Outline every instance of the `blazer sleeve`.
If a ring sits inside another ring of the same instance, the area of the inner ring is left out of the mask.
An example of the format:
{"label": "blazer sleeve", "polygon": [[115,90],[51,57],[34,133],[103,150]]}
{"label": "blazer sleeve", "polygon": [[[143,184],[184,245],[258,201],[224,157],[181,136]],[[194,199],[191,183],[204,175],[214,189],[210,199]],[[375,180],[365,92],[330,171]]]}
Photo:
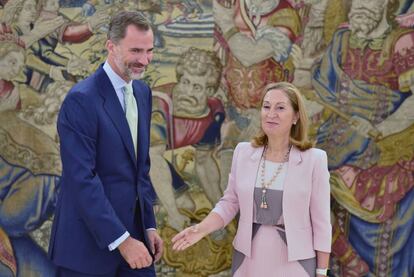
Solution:
{"label": "blazer sleeve", "polygon": [[227,187],[222,198],[218,202],[215,207],[212,211],[218,214],[222,218],[224,222],[224,226],[230,223],[239,211],[239,202],[238,195],[236,189],[236,180],[235,176],[237,176],[238,158],[240,150],[240,144],[238,144],[235,149],[232,160],[231,171],[229,175],[229,179]]}
{"label": "blazer sleeve", "polygon": [[321,151],[315,162],[312,179],[312,186],[310,210],[313,232],[313,243],[315,251],[331,252],[332,228],[330,220],[330,185],[329,181],[330,175],[328,169],[327,156],[325,151]]}
{"label": "blazer sleeve", "polygon": [[[144,163],[143,172],[144,180],[143,184],[144,214],[144,221],[145,229],[156,228],[156,220],[153,207],[156,198],[156,194],[153,187],[149,174],[150,170],[150,166],[151,166],[149,153],[147,153],[147,158]],[[151,89],[147,86],[148,92],[148,121],[148,126],[146,134],[147,136],[147,141],[150,142],[151,111],[152,105],[152,96]]]}
{"label": "blazer sleeve", "polygon": [[62,189],[64,193],[69,194],[70,199],[73,201],[79,215],[98,245],[102,249],[107,248],[109,244],[114,241],[127,231],[125,227],[116,214],[104,191],[103,185],[95,170],[97,134],[97,116],[94,110],[90,107],[93,99],[88,99],[89,96],[76,92],[70,92],[63,103],[58,120],[58,131],[60,139],[61,158],[62,158],[64,184],[66,187]]}

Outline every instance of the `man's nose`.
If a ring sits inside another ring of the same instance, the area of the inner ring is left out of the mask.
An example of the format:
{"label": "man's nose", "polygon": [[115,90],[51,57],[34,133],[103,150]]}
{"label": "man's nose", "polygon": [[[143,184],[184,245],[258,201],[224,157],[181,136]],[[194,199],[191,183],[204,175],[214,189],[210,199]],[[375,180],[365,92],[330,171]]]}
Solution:
{"label": "man's nose", "polygon": [[149,64],[151,60],[151,56],[149,54],[145,53],[143,54],[139,57],[138,62],[146,66],[147,65]]}

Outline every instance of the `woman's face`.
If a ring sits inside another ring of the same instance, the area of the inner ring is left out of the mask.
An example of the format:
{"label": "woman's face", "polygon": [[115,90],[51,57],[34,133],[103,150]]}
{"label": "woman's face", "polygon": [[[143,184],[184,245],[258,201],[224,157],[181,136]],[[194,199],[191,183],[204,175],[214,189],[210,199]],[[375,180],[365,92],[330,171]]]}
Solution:
{"label": "woman's face", "polygon": [[264,132],[269,138],[276,137],[289,137],[291,128],[293,123],[297,121],[298,115],[293,109],[290,101],[285,92],[279,89],[274,89],[267,92],[264,98],[263,103],[261,110],[261,120],[262,128]]}
{"label": "woman's face", "polygon": [[12,51],[14,52],[10,52],[1,59],[0,60],[0,78],[6,80],[11,80],[18,75],[21,71],[23,67],[25,61],[24,60],[24,55],[22,52],[16,51]]}
{"label": "woman's face", "polygon": [[18,21],[21,23],[31,24],[31,23],[35,22],[37,15],[37,10],[36,1],[34,0],[25,0],[23,7],[19,15]]}

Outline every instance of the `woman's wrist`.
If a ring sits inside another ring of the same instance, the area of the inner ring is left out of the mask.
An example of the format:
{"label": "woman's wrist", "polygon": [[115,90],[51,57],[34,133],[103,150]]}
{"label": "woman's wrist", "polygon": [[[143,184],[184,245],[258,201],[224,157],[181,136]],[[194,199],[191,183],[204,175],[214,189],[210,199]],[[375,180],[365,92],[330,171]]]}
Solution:
{"label": "woman's wrist", "polygon": [[316,275],[321,276],[328,276],[329,272],[329,269],[327,268],[316,268]]}
{"label": "woman's wrist", "polygon": [[208,233],[201,225],[200,227],[200,223],[198,224],[194,224],[196,225],[191,226],[191,231],[194,233],[198,233],[202,235],[203,237],[207,235]]}

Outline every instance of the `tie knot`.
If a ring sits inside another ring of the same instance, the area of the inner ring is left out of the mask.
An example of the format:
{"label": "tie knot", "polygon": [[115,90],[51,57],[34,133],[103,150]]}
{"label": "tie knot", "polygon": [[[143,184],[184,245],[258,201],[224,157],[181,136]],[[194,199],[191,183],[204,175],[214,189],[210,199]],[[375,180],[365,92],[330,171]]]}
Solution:
{"label": "tie knot", "polygon": [[130,95],[134,94],[133,93],[132,84],[132,82],[127,84],[123,87],[124,94],[129,96]]}

